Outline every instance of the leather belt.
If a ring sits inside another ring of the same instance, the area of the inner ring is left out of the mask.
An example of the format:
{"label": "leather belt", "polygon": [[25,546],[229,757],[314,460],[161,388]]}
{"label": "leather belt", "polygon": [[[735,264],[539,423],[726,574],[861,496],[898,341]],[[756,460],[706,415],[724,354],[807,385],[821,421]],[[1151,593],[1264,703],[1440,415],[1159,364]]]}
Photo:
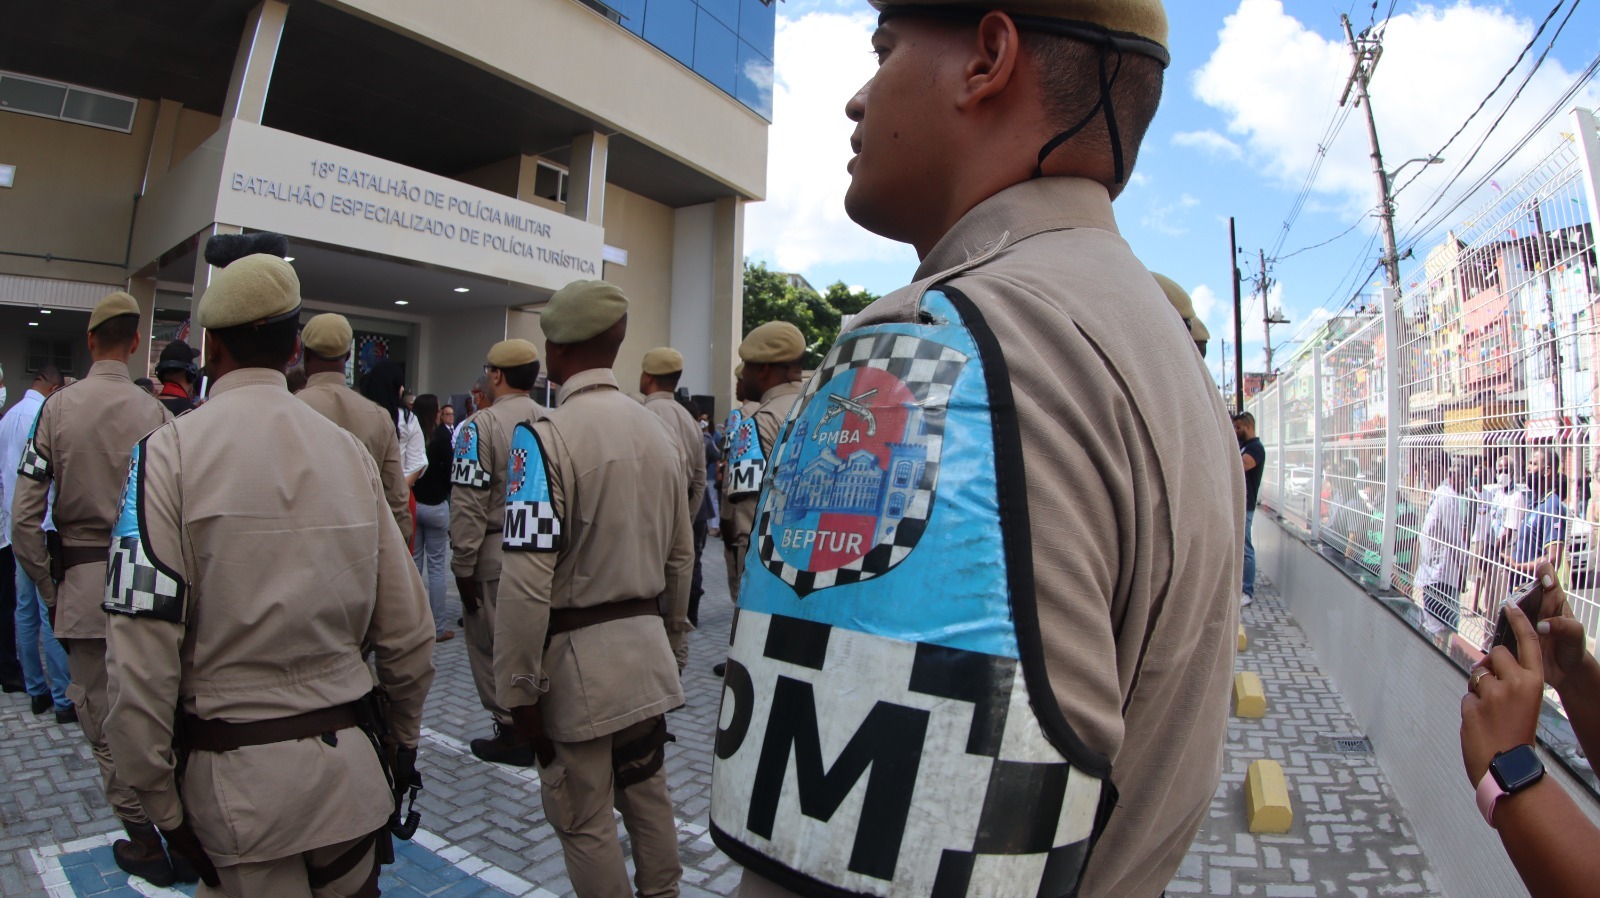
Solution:
{"label": "leather belt", "polygon": [[65,546],[61,548],[62,563],[63,569],[68,569],[85,564],[96,563],[107,563],[109,558],[109,545],[104,546]]}
{"label": "leather belt", "polygon": [[194,715],[182,714],[178,722],[179,738],[186,749],[192,751],[226,752],[245,747],[270,744],[329,734],[358,725],[357,705],[352,703],[282,718],[241,723],[202,719]]}
{"label": "leather belt", "polygon": [[584,628],[616,620],[660,614],[658,600],[638,598],[581,608],[553,609],[550,613],[548,636]]}

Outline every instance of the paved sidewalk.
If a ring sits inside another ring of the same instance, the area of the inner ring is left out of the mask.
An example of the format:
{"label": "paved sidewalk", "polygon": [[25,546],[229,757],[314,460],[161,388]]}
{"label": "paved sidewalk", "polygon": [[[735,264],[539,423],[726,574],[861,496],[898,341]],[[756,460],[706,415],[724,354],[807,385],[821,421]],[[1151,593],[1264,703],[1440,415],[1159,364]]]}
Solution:
{"label": "paved sidewalk", "polygon": [[[1264,585],[1243,617],[1252,642],[1239,664],[1261,674],[1270,702],[1266,719],[1232,721],[1226,772],[1202,831],[1168,894],[1283,896],[1437,894],[1437,888],[1400,808],[1371,755],[1335,753],[1328,737],[1356,735],[1356,727],[1270,585]],[[437,648],[438,676],[429,701],[419,762],[427,787],[417,805],[423,813],[422,831],[384,876],[382,887],[388,897],[504,895],[562,898],[572,895],[557,841],[540,808],[536,773],[478,762],[465,744],[490,730],[468,674],[464,639],[459,637]],[[7,695],[0,713],[0,896],[80,896],[185,895],[193,892],[131,886],[111,862],[109,845],[117,828],[101,796],[94,765],[78,731],[29,714],[26,701]],[[685,898],[735,895],[740,869],[713,847],[707,834],[711,746],[721,695],[720,681],[709,669],[724,653],[731,616],[720,546],[714,539],[707,546],[700,632],[691,635],[691,664],[684,677],[688,705],[667,718],[679,741],[668,748],[667,769],[678,815]],[[1249,761],[1268,756],[1283,764],[1295,804],[1295,826],[1287,836],[1252,836],[1246,832],[1242,783]]]}

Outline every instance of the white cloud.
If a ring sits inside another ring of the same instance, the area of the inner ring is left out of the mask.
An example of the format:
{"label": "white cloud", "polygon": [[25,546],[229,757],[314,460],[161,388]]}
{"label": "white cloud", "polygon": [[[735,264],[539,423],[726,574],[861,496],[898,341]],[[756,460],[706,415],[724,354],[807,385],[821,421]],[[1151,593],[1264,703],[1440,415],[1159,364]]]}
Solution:
{"label": "white cloud", "polygon": [[1236,143],[1214,130],[1207,129],[1198,131],[1180,132],[1173,135],[1172,143],[1178,146],[1198,149],[1215,158],[1223,158],[1236,160],[1242,158],[1242,151]]}
{"label": "white cloud", "polygon": [[796,18],[778,16],[776,35],[776,70],[773,88],[773,123],[769,131],[767,201],[750,206],[746,216],[745,248],[750,258],[767,260],[781,270],[805,272],[839,263],[897,261],[913,267],[917,261],[913,249],[867,232],[848,218],[842,202],[850,179],[845,167],[851,155],[849,141],[854,125],[844,115],[844,105],[871,76],[877,64],[870,52],[870,36],[877,20],[871,12],[850,15],[827,12],[809,12]]}
{"label": "white cloud", "polygon": [[1183,212],[1199,205],[1199,200],[1188,194],[1183,194],[1175,201],[1162,205],[1153,204],[1141,218],[1141,223],[1146,227],[1169,236],[1182,236],[1188,233],[1188,227],[1179,220]]}
{"label": "white cloud", "polygon": [[[1296,190],[1306,175],[1352,67],[1351,53],[1342,38],[1325,38],[1288,13],[1280,0],[1244,0],[1224,22],[1216,49],[1192,79],[1195,96],[1224,114],[1228,133],[1240,139],[1243,151],[1282,186]],[[1421,6],[1390,21],[1384,37],[1384,52],[1370,87],[1386,165],[1393,169],[1408,159],[1430,155],[1458,128],[1533,35],[1534,23],[1499,6],[1460,1],[1448,6]],[[1353,111],[1326,154],[1312,198],[1354,217],[1378,203],[1362,110]],[[1548,58],[1455,190],[1464,189],[1510,148],[1575,79],[1553,58]],[[1400,195],[1397,221],[1403,226],[1422,213],[1427,201],[1466,160],[1531,64],[1526,60],[1507,85],[1445,154],[1446,164],[1427,167],[1415,185]],[[1507,168],[1514,175],[1531,168],[1538,155],[1549,151],[1559,130],[1571,130],[1569,118],[1560,114],[1541,138]],[[1574,102],[1593,106],[1600,98],[1600,91],[1591,85]],[[1563,36],[1563,47],[1584,39],[1570,32]],[[1403,183],[1419,170],[1414,164],[1398,181]]]}

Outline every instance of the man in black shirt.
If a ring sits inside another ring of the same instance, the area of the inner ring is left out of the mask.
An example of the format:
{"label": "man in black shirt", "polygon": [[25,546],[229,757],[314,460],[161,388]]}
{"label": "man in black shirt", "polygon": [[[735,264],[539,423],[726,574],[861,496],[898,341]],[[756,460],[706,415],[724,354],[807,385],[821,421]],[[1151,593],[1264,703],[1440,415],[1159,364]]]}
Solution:
{"label": "man in black shirt", "polygon": [[1244,550],[1241,607],[1252,605],[1255,585],[1256,563],[1251,529],[1265,462],[1265,448],[1254,432],[1256,427],[1254,416],[1248,412],[1242,412],[1233,418],[1234,429],[1240,445],[1240,452],[1246,483]]}

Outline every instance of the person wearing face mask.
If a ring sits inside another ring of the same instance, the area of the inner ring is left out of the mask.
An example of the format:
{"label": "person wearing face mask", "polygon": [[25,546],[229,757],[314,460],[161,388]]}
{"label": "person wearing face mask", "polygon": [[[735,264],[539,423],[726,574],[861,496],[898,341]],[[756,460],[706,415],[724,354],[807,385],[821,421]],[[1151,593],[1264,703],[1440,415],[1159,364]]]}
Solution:
{"label": "person wearing face mask", "polygon": [[1514,475],[1515,465],[1512,456],[1508,454],[1500,456],[1494,463],[1494,479],[1483,486],[1474,520],[1470,548],[1475,563],[1477,585],[1472,603],[1474,612],[1482,614],[1491,609],[1507,594],[1510,573],[1496,561],[1504,555],[1513,533],[1520,528],[1526,505],[1524,494]]}

